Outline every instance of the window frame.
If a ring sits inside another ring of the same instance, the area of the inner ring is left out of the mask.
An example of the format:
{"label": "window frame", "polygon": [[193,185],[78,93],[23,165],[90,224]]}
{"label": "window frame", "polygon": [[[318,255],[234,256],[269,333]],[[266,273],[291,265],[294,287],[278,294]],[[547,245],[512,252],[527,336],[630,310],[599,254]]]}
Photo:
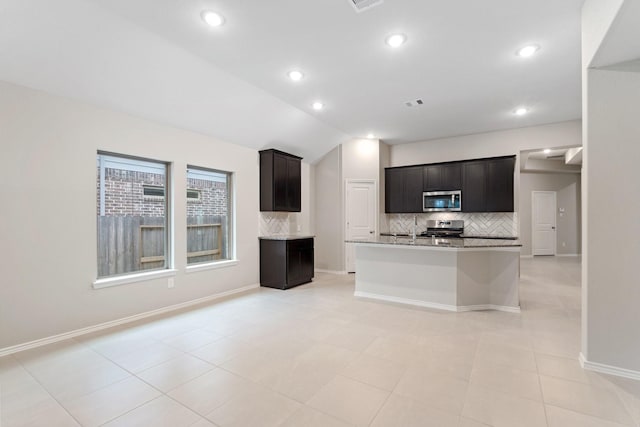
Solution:
{"label": "window frame", "polygon": [[[175,259],[173,249],[174,245],[173,218],[173,186],[172,173],[173,163],[168,161],[112,152],[97,150],[96,155],[96,166],[100,169],[98,178],[97,199],[100,206],[96,206],[100,211],[96,217],[95,229],[96,233],[96,270],[95,279],[92,283],[93,288],[97,289],[148,280],[158,278],[175,276],[177,271],[175,267]],[[98,276],[98,257],[99,253],[98,224],[97,216],[105,216],[105,199],[104,184],[105,170],[107,166],[128,165],[130,170],[132,166],[141,172],[156,173],[163,168],[148,165],[152,163],[164,166],[164,188],[165,196],[145,196],[143,191],[143,199],[159,201],[163,198],[164,212],[164,266],[159,268],[140,270],[105,276]]]}
{"label": "window frame", "polygon": [[[186,266],[185,270],[187,273],[211,269],[223,268],[237,265],[238,261],[236,257],[236,232],[235,225],[236,221],[235,214],[235,172],[231,171],[226,171],[209,167],[199,166],[187,164],[186,169],[186,185],[189,189],[188,181],[190,177],[196,179],[204,179],[197,177],[198,172],[210,173],[224,175],[226,179],[227,201],[227,253],[228,257],[223,259],[189,263],[188,250],[188,241],[185,246],[185,258]],[[187,211],[184,212],[188,218],[188,203],[190,200],[187,197]],[[185,228],[185,241],[187,238],[187,228]],[[201,197],[202,193],[202,192],[198,190]],[[191,201],[194,202],[197,200],[193,199]],[[197,201],[203,200],[201,198]]]}

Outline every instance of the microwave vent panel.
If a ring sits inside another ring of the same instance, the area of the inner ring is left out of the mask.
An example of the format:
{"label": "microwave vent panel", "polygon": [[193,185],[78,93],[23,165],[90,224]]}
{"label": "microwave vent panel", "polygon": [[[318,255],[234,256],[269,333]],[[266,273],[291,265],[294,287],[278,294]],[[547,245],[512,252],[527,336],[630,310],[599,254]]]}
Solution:
{"label": "microwave vent panel", "polygon": [[407,107],[411,107],[420,106],[424,105],[424,101],[421,99],[416,99],[414,100],[406,101],[405,104]]}

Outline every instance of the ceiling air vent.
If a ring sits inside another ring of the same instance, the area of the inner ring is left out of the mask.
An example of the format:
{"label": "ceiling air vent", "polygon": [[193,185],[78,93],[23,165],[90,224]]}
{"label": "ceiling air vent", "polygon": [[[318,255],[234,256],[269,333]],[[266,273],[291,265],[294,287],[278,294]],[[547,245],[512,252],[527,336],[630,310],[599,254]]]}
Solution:
{"label": "ceiling air vent", "polygon": [[348,1],[354,8],[358,13],[365,11],[373,7],[383,3],[384,0],[348,0]]}
{"label": "ceiling air vent", "polygon": [[406,101],[405,104],[408,107],[422,106],[424,103],[422,99],[415,99],[417,100]]}

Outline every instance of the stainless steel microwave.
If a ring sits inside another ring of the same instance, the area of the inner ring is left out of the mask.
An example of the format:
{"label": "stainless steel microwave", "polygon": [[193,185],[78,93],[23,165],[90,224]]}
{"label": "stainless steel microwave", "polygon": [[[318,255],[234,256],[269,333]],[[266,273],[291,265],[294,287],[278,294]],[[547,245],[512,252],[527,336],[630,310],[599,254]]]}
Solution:
{"label": "stainless steel microwave", "polygon": [[461,211],[462,204],[461,197],[461,190],[457,190],[453,191],[423,192],[423,212],[438,212]]}

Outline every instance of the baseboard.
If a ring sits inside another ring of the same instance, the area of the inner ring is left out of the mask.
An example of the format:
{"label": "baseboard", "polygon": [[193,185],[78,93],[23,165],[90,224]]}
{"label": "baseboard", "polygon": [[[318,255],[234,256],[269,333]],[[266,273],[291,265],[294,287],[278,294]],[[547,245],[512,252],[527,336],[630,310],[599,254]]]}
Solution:
{"label": "baseboard", "polygon": [[56,335],[4,348],[0,348],[0,357],[26,350],[54,343],[79,336],[95,332],[128,323],[193,306],[209,302],[251,290],[259,288],[260,284],[254,284],[243,287],[181,303],[118,319]]}
{"label": "baseboard", "polygon": [[530,259],[528,258],[533,258],[533,255],[520,255],[520,258],[525,258]]}
{"label": "baseboard", "polygon": [[349,273],[346,271],[329,270],[325,269],[317,269],[317,268],[313,271],[320,273],[336,274],[339,275],[346,275]]}
{"label": "baseboard", "polygon": [[490,304],[483,304],[481,305],[457,306],[457,311],[459,312],[472,311],[493,310],[512,313],[521,313],[520,307],[514,307],[498,305]]}
{"label": "baseboard", "polygon": [[456,312],[462,312],[488,310],[495,310],[516,313],[520,313],[520,307],[512,307],[489,304],[464,306],[459,306],[436,303],[398,297],[394,297],[366,292],[356,291],[353,296],[385,301],[388,302],[404,304],[442,310]]}
{"label": "baseboard", "polygon": [[593,362],[587,361],[582,352],[579,355],[579,362],[582,368],[586,370],[621,377],[636,380],[640,380],[640,371],[631,370],[627,369],[604,364]]}
{"label": "baseboard", "polygon": [[556,254],[557,257],[579,257],[582,255],[580,254]]}

